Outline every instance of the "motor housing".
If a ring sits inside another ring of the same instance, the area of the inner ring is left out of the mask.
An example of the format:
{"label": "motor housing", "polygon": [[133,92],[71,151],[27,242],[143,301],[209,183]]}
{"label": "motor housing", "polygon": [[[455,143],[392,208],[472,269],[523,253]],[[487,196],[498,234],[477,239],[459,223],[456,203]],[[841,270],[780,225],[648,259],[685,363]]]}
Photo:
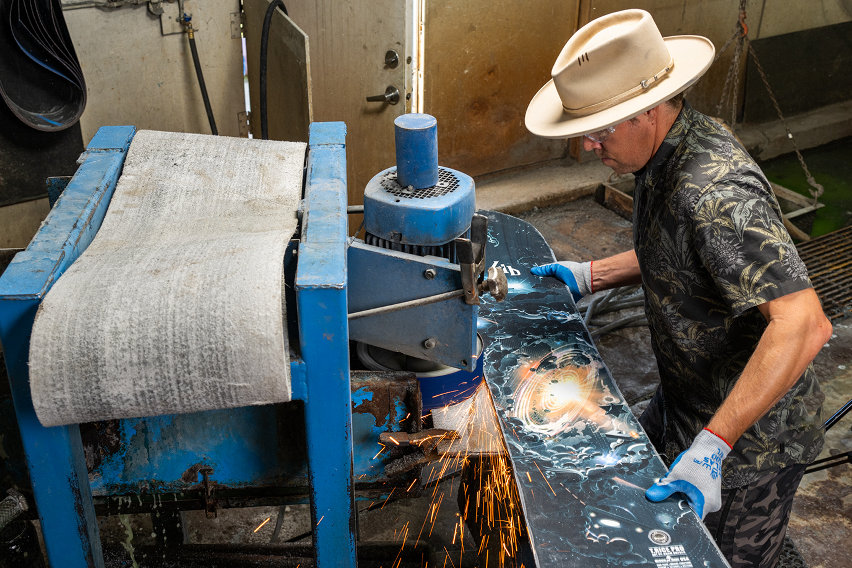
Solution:
{"label": "motor housing", "polygon": [[365,242],[371,245],[421,256],[438,256],[457,263],[453,239],[469,236],[471,221],[475,211],[475,195],[473,178],[461,172],[437,165],[437,122],[432,116],[421,114],[406,114],[395,119],[397,164],[375,175],[365,187],[364,207]]}

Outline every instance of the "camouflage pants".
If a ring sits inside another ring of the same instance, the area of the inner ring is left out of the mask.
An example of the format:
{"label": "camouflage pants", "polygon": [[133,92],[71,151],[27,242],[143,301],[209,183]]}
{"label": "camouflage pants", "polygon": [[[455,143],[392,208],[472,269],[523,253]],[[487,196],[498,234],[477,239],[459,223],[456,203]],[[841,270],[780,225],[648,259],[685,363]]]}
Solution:
{"label": "camouflage pants", "polygon": [[785,535],[794,496],[805,470],[805,465],[794,465],[761,477],[746,486],[722,490],[722,507],[720,511],[708,514],[704,522],[722,552],[733,568],[746,567],[773,568],[777,564]]}
{"label": "camouflage pants", "polygon": [[[805,465],[795,465],[759,477],[746,486],[722,490],[722,508],[717,512],[708,514],[704,522],[721,551],[733,568],[771,568],[776,566],[781,550],[792,506],[793,498],[804,473]],[[666,442],[663,427],[665,416],[662,394],[659,389],[639,420],[653,444],[668,466],[677,454],[666,456]],[[672,447],[668,453],[672,454]]]}

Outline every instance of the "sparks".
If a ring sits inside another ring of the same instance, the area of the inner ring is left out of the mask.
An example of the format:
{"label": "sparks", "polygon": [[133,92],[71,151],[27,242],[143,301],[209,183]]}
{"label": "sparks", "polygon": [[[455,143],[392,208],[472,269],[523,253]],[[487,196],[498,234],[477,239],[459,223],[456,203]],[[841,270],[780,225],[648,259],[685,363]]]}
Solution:
{"label": "sparks", "polygon": [[271,517],[267,517],[261,524],[254,529],[253,533],[256,533],[265,525],[271,520]]}
{"label": "sparks", "polygon": [[396,488],[392,488],[386,499],[380,508],[384,508],[384,506],[385,506],[392,495],[395,489]]}
{"label": "sparks", "polygon": [[616,476],[615,477],[614,475],[613,480],[628,487],[629,487],[642,491],[644,491],[644,489],[634,484],[627,481]]}
{"label": "sparks", "polygon": [[454,389],[456,390],[447,391],[443,393],[437,394],[432,396],[432,398],[437,398],[450,394],[455,393],[460,391],[458,389]]}
{"label": "sparks", "polygon": [[539,471],[542,477],[545,481],[547,485],[550,489],[552,493],[556,496],[556,493],[543,472],[539,466],[536,462],[533,462],[536,467]]}

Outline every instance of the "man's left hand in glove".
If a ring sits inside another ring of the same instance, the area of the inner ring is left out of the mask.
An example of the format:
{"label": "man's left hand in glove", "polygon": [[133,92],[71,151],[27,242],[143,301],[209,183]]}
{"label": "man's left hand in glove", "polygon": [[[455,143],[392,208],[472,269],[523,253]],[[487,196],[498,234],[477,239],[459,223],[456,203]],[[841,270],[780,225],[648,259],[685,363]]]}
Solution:
{"label": "man's left hand in glove", "polygon": [[708,513],[718,511],[721,507],[721,474],[722,462],[731,450],[731,446],[722,438],[705,428],[697,435],[689,449],[681,453],[673,463],[667,475],[648,489],[645,494],[650,501],[659,502],[676,493],[685,494],[694,511],[703,519]]}

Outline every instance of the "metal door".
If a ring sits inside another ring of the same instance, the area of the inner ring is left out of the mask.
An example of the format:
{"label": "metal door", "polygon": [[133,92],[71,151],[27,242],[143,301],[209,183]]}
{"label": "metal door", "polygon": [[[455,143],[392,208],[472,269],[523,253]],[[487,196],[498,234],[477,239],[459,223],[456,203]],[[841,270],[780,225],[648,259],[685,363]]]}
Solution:
{"label": "metal door", "polygon": [[[393,121],[397,116],[416,108],[417,25],[413,25],[420,13],[420,0],[286,0],[288,16],[307,35],[309,68],[308,87],[313,121],[343,121],[347,128],[347,151],[348,197],[350,205],[362,203],[364,187],[374,174],[395,164]],[[287,108],[288,102],[280,93],[269,91],[268,96],[270,109],[273,104]],[[245,2],[247,22],[259,17],[251,11],[259,2]],[[257,122],[258,113],[253,104],[252,110],[253,122]],[[268,0],[262,0],[259,4],[268,6]],[[252,81],[249,90],[258,86]],[[357,228],[357,219],[351,229]]]}

